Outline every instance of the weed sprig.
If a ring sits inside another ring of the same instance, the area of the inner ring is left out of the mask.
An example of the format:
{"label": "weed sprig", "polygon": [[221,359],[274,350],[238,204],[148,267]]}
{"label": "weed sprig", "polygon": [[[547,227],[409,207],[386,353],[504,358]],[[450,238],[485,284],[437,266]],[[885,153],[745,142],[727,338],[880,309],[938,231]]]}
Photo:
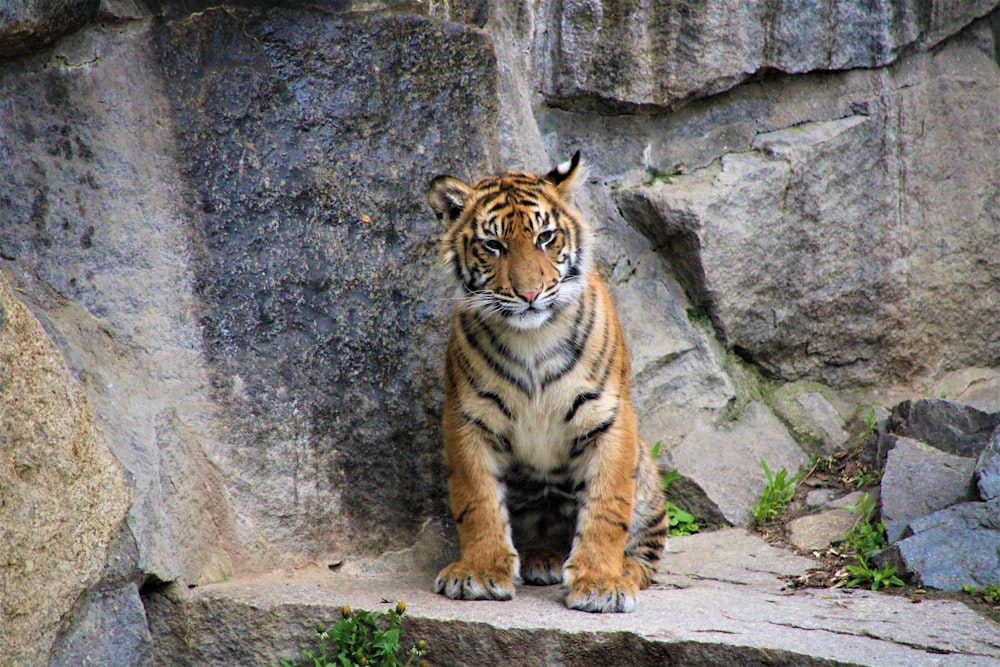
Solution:
{"label": "weed sprig", "polygon": [[308,662],[301,663],[286,659],[280,659],[280,667],[411,667],[416,659],[418,667],[426,667],[427,661],[422,659],[426,652],[427,646],[425,640],[418,640],[409,652],[404,663],[398,656],[400,650],[401,618],[405,611],[405,603],[401,601],[386,613],[364,610],[353,611],[346,604],[342,610],[343,618],[327,628],[318,627],[316,634],[319,644],[319,651],[302,650]]}
{"label": "weed sprig", "polygon": [[767,522],[778,517],[782,513],[794,496],[801,474],[797,474],[789,478],[788,471],[784,468],[780,469],[777,474],[772,473],[765,461],[761,458],[760,463],[765,473],[767,480],[760,499],[753,510],[754,519],[757,525],[762,525]]}

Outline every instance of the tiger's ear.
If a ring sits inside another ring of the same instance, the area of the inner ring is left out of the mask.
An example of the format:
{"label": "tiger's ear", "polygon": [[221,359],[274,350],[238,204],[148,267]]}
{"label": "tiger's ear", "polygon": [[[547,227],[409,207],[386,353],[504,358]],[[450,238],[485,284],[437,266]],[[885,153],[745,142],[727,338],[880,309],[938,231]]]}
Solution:
{"label": "tiger's ear", "polygon": [[561,196],[564,200],[569,201],[572,199],[572,195],[579,186],[579,177],[584,170],[581,158],[581,152],[578,150],[571,159],[556,166],[549,173],[544,176],[544,180],[548,181],[555,185]]}
{"label": "tiger's ear", "polygon": [[435,178],[429,185],[427,193],[428,202],[439,220],[448,228],[459,217],[464,209],[472,189],[469,185],[458,179],[450,176],[443,175]]}

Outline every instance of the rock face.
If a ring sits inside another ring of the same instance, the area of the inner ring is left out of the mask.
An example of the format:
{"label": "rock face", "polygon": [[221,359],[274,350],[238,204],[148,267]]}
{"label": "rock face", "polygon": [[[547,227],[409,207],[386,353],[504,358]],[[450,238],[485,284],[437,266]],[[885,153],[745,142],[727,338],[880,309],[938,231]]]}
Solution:
{"label": "rock face", "polygon": [[[997,67],[997,2],[679,3],[353,1],[207,4],[203,2],[55,1],[6,3],[0,11],[0,265],[17,291],[2,302],[29,305],[54,346],[44,358],[67,365],[80,387],[66,402],[85,424],[87,404],[101,440],[76,450],[81,456],[104,444],[125,471],[133,496],[122,524],[124,489],[113,465],[92,464],[111,479],[73,509],[95,525],[46,612],[10,603],[4,616],[40,629],[33,661],[53,664],[148,665],[158,641],[144,613],[168,584],[179,589],[311,563],[356,574],[432,569],[453,545],[439,441],[440,369],[450,298],[436,262],[438,226],[423,200],[427,181],[445,171],[467,179],[505,167],[544,170],[581,148],[592,169],[578,202],[596,228],[600,268],[616,298],[633,357],[633,389],[644,439],[662,442],[660,464],[682,475],[675,487],[705,526],[745,522],[764,482],[758,459],[793,472],[811,454],[848,446],[846,423],[859,405],[853,391],[959,385],[969,376],[986,398],[998,385],[1000,246],[1000,72]],[[0,440],[0,456],[33,457],[64,427],[67,412],[50,415],[24,448]],[[31,601],[49,580],[11,556],[0,566],[25,570],[15,597]],[[73,382],[20,365],[12,382],[40,389]],[[44,502],[73,497],[90,482],[67,473]],[[0,484],[21,488],[20,467],[0,470]],[[48,528],[42,524],[22,542],[34,545]]]}
{"label": "rock face", "polygon": [[[995,132],[968,152],[968,139],[955,128],[977,125],[1000,128],[1000,72],[986,54],[971,42],[943,49],[935,56],[919,56],[890,70],[889,90],[853,90],[854,110],[836,119],[757,134],[745,151],[729,154],[690,174],[656,179],[616,192],[622,211],[666,253],[690,296],[704,307],[727,345],[780,379],[818,378],[837,385],[878,382],[880,378],[909,379],[943,363],[995,365],[1000,311],[988,288],[1000,269],[994,248],[1000,245],[1000,211],[989,202],[999,201],[997,163],[985,155],[996,153]],[[932,164],[947,172],[946,160],[981,160],[984,171],[967,177],[957,189]],[[970,328],[958,332],[951,324],[959,308],[983,314]],[[915,105],[927,104],[939,111],[919,122],[908,120]],[[967,223],[955,234],[935,225],[959,217]]]}
{"label": "rock face", "polygon": [[65,614],[69,614],[80,596],[96,583],[104,565],[107,545],[127,511],[131,498],[122,470],[94,429],[89,405],[59,354],[37,320],[15,296],[4,274],[0,271],[0,500],[0,620],[0,654],[5,664],[44,665]]}
{"label": "rock face", "polygon": [[542,34],[543,93],[555,104],[573,106],[600,104],[618,107],[667,106],[726,90],[757,72],[771,69],[789,73],[880,67],[894,62],[904,50],[929,48],[964,25],[994,9],[996,1],[987,0],[955,4],[938,0],[929,4],[908,0],[842,0],[832,4],[808,1],[735,3],[718,1],[659,3],[565,0],[559,3],[543,3],[542,19],[549,28]]}

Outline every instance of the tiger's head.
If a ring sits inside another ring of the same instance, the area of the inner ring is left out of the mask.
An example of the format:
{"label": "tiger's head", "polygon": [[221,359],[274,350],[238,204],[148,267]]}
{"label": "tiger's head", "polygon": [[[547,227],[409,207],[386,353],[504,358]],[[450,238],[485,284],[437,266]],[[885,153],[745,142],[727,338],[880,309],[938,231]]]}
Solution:
{"label": "tiger's head", "polygon": [[463,289],[462,306],[477,311],[481,316],[501,320],[513,328],[530,329],[541,327],[562,307],[574,301],[582,291],[591,260],[591,232],[571,202],[582,168],[578,151],[572,158],[544,175],[516,172],[479,179],[471,185],[451,176],[439,176],[431,182],[427,194],[430,205],[446,228],[441,244],[441,259],[453,272]]}

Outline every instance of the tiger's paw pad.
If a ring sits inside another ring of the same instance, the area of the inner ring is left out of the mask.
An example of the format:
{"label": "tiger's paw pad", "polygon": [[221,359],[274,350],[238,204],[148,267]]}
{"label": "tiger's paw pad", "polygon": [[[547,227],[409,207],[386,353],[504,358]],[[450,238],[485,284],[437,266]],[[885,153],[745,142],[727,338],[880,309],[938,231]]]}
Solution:
{"label": "tiger's paw pad", "polygon": [[615,578],[598,578],[578,577],[569,585],[565,600],[567,607],[578,610],[597,613],[625,613],[635,611],[638,593],[638,588],[633,581],[625,577]]}
{"label": "tiger's paw pad", "polygon": [[478,571],[464,563],[460,561],[451,564],[442,569],[435,580],[434,591],[449,598],[457,600],[511,600],[515,594],[513,573],[489,572]]}
{"label": "tiger's paw pad", "polygon": [[521,575],[525,584],[543,586],[561,583],[563,575],[563,565],[564,557],[555,552],[546,550],[532,550],[521,553]]}

